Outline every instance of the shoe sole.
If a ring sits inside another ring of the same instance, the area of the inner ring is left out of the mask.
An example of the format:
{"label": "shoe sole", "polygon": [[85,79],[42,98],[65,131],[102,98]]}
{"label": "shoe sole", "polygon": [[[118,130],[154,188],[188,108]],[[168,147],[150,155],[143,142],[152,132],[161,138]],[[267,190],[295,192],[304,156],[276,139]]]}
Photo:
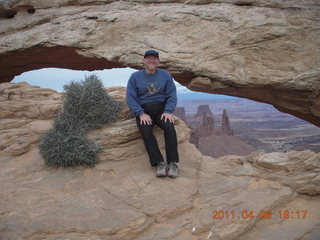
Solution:
{"label": "shoe sole", "polygon": [[168,175],[164,174],[160,174],[158,175],[156,174],[157,177],[166,177]]}
{"label": "shoe sole", "polygon": [[167,176],[172,178],[176,178],[178,176],[171,175],[167,175]]}
{"label": "shoe sole", "polygon": [[174,175],[168,174],[168,170],[166,176],[173,178],[177,178],[178,177],[178,173],[179,173],[177,170],[177,175]]}

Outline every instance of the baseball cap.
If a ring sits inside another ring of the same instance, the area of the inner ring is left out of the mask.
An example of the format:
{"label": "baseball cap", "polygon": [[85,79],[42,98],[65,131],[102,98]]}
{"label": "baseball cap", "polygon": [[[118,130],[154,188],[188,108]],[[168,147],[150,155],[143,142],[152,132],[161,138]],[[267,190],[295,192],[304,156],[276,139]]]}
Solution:
{"label": "baseball cap", "polygon": [[149,50],[145,52],[144,57],[145,58],[148,56],[152,55],[157,57],[158,59],[159,57],[159,53],[157,51],[153,50]]}

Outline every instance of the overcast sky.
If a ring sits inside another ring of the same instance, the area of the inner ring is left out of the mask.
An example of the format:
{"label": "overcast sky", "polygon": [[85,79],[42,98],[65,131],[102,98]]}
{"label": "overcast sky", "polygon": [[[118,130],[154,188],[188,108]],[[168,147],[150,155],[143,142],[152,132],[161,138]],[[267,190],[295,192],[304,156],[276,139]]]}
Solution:
{"label": "overcast sky", "polygon": [[66,69],[52,68],[43,68],[43,69],[32,71],[26,72],[20,75],[15,77],[12,82],[18,82],[25,81],[32,85],[40,86],[41,87],[54,89],[58,91],[63,91],[63,85],[67,84],[71,81],[77,81],[82,80],[88,75],[93,74],[97,74],[102,81],[105,87],[114,86],[125,86],[132,72],[136,71],[135,69],[127,68],[110,69],[106,70],[98,71],[78,71]]}
{"label": "overcast sky", "polygon": [[[86,76],[94,73],[102,80],[105,87],[114,86],[126,86],[129,78],[132,73],[137,70],[130,68],[118,68],[103,70],[91,71],[79,71],[66,69],[52,68],[43,68],[43,69],[26,72],[22,74],[15,77],[12,82],[20,82],[24,81],[32,85],[39,86],[45,88],[50,88],[56,90],[60,92],[63,91],[63,86],[71,81],[78,81],[83,80]],[[181,85],[177,82],[175,82],[177,89],[178,94],[182,97],[179,98],[190,99],[221,99],[232,98],[232,97],[223,95],[211,94],[199,93],[193,92]],[[185,98],[183,96],[184,94]]]}

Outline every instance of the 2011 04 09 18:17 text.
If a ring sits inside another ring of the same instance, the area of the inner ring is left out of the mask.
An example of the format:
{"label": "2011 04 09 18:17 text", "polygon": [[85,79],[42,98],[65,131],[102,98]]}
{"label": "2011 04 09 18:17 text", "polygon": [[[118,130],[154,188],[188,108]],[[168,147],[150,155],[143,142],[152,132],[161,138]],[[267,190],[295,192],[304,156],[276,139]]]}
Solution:
{"label": "2011 04 09 18:17 text", "polygon": [[288,219],[294,219],[301,220],[305,219],[308,215],[308,211],[306,210],[292,210],[287,209],[283,210],[275,211],[274,212],[270,210],[262,210],[258,211],[248,210],[238,211],[230,210],[232,211],[226,210],[216,210],[212,211],[212,219],[244,219],[242,220],[251,219],[270,219],[275,218],[287,220]]}

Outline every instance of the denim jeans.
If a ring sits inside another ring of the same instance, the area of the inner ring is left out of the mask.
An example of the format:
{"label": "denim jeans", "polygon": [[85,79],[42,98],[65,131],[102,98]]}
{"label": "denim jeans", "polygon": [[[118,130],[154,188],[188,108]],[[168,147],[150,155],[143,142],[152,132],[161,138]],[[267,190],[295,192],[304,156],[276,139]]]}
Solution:
{"label": "denim jeans", "polygon": [[152,120],[152,125],[140,124],[140,116],[136,117],[137,125],[142,135],[143,139],[149,158],[151,165],[155,166],[159,163],[164,161],[163,157],[159,149],[157,141],[153,133],[153,128],[155,124],[159,126],[164,132],[164,135],[166,151],[167,163],[175,162],[179,162],[179,159],[177,147],[177,138],[175,129],[174,124],[168,121],[168,119],[165,123],[163,118],[161,121],[161,116],[164,110],[165,103],[155,102],[147,103],[142,105],[144,112],[150,116]]}

